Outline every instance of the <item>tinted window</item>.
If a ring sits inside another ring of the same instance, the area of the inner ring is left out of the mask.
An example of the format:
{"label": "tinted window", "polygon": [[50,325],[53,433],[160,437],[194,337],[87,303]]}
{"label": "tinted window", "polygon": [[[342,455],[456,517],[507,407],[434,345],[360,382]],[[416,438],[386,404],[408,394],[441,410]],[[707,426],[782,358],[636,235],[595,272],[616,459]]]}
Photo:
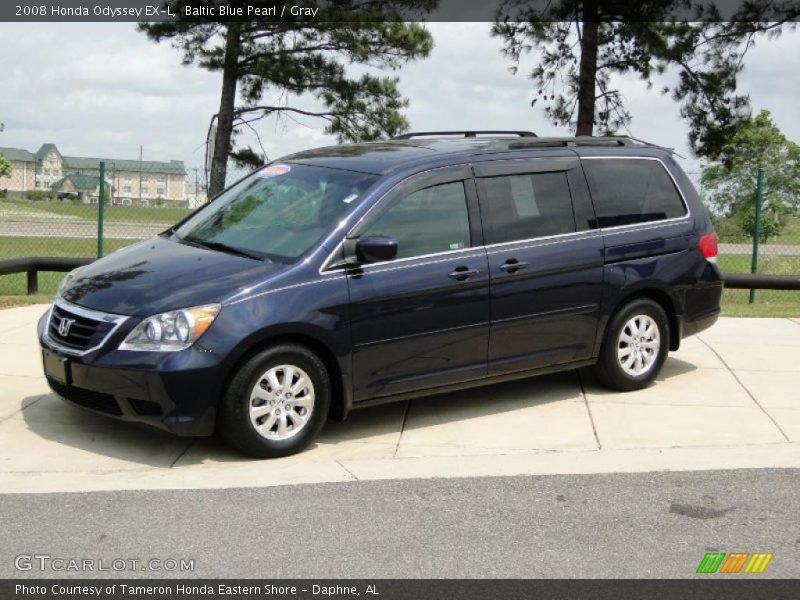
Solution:
{"label": "tinted window", "polygon": [[483,178],[482,183],[483,196],[481,206],[484,219],[487,224],[486,239],[487,244],[507,242],[557,234],[575,232],[575,223],[566,172],[554,172]]}
{"label": "tinted window", "polygon": [[398,242],[398,259],[465,248],[470,246],[469,223],[465,191],[462,182],[454,182],[422,189],[404,197],[395,202],[361,233],[361,237],[372,235],[385,235],[395,238]]}
{"label": "tinted window", "polygon": [[685,216],[686,209],[672,180],[660,162],[655,160],[617,159],[594,159],[582,161],[587,174],[599,227],[609,227],[654,221]]}

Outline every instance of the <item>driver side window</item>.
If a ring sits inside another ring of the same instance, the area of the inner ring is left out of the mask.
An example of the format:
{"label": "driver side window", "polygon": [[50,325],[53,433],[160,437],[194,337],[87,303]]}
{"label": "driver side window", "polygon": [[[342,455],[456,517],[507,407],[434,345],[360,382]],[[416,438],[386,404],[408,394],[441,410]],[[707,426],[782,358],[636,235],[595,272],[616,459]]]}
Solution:
{"label": "driver side window", "polygon": [[398,241],[398,249],[397,258],[406,258],[468,248],[471,244],[467,201],[463,182],[459,181],[429,187],[412,193],[397,200],[361,233],[361,238],[372,235],[380,235],[392,237]]}

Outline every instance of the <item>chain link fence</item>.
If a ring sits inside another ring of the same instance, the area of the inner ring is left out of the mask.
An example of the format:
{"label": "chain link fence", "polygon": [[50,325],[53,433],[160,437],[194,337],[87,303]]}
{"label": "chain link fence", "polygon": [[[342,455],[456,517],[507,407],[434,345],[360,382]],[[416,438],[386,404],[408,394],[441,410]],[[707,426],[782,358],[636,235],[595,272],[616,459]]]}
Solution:
{"label": "chain link fence", "polygon": [[[718,264],[724,273],[748,273],[755,272],[760,274],[794,276],[800,275],[800,217],[791,217],[782,234],[759,244],[756,269],[752,269],[753,261],[753,240],[728,231],[728,225],[717,226],[720,239]],[[800,316],[800,292],[791,290],[758,290],[751,292],[747,290],[725,290],[723,300],[724,308],[728,314],[743,314],[756,313],[767,316]]]}
{"label": "chain link fence", "polygon": [[[67,159],[53,150],[43,156],[15,154],[2,149],[11,164],[11,173],[0,178],[0,259],[33,256],[58,257],[94,257],[98,255],[98,236],[100,161],[96,159]],[[102,228],[102,254],[107,253],[159,233],[208,201],[205,169],[187,168],[180,162],[134,161],[105,161],[106,198]],[[800,214],[785,215],[779,227],[771,224],[763,230],[760,244],[755,273],[781,275],[800,275]],[[785,290],[757,290],[752,301],[749,290],[725,290],[722,308],[729,314],[750,314],[800,316],[800,292]],[[753,269],[753,239],[746,224],[733,217],[714,219],[720,243],[719,267],[727,273],[750,273]],[[22,273],[0,276],[0,296],[26,295],[26,275]],[[54,295],[63,274],[42,272],[38,278],[41,295]],[[226,176],[229,183],[241,178],[247,171],[231,165]]]}
{"label": "chain link fence", "polygon": [[[99,228],[100,160],[72,159],[70,164],[60,156],[29,161],[13,155],[5,157],[11,164],[11,172],[0,178],[0,260],[33,256],[56,257],[97,257],[99,249],[104,255],[117,249],[156,235],[208,201],[206,170],[202,169],[186,169],[181,162],[125,161],[104,161],[105,197],[102,226]],[[0,276],[0,296],[25,295],[27,290],[25,273]],[[43,272],[39,276],[40,295],[53,295],[64,274]],[[247,171],[230,167],[226,179],[231,183],[244,175]]]}
{"label": "chain link fence", "polygon": [[[731,216],[714,218],[716,231],[719,239],[719,254],[718,263],[723,272],[732,274],[755,273],[763,275],[800,276],[800,212],[783,202],[778,206],[772,205],[765,197],[763,181],[765,169],[760,169],[754,187],[754,193],[751,206],[754,212],[742,211]],[[800,316],[800,292],[793,290],[739,290],[729,289],[724,291],[723,306],[728,314],[771,316]]]}

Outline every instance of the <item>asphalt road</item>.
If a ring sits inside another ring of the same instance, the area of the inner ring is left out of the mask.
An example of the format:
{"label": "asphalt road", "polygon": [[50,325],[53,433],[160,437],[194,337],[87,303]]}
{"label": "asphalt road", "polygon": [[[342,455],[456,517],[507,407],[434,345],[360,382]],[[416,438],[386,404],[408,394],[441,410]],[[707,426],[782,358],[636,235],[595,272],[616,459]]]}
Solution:
{"label": "asphalt road", "polygon": [[[5,526],[0,548],[0,577],[81,575],[77,573],[15,571],[14,558],[21,553],[65,558],[124,559],[194,559],[194,571],[180,576],[285,578],[362,577],[368,578],[417,577],[690,577],[707,551],[773,552],[775,556],[765,572],[771,577],[800,577],[800,471],[765,469],[694,472],[359,482],[249,489],[1,495],[0,510]],[[165,576],[161,573],[125,573],[108,576]]]}

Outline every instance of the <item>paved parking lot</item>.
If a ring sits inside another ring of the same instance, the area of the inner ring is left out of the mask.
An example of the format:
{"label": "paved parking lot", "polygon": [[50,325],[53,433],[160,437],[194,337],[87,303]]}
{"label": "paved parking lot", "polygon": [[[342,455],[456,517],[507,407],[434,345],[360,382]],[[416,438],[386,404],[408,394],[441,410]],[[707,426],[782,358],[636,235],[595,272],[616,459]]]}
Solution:
{"label": "paved parking lot", "polygon": [[182,439],[120,423],[68,406],[50,394],[42,375],[34,324],[47,307],[41,305],[0,311],[0,492],[42,492],[135,489],[217,488],[396,478],[776,467],[800,467],[800,319],[722,319],[714,328],[686,341],[680,351],[671,355],[659,380],[647,390],[624,394],[605,391],[586,374],[567,373],[357,411],[345,423],[329,423],[316,445],[298,456],[273,461],[254,461],[238,455],[214,439]]}

